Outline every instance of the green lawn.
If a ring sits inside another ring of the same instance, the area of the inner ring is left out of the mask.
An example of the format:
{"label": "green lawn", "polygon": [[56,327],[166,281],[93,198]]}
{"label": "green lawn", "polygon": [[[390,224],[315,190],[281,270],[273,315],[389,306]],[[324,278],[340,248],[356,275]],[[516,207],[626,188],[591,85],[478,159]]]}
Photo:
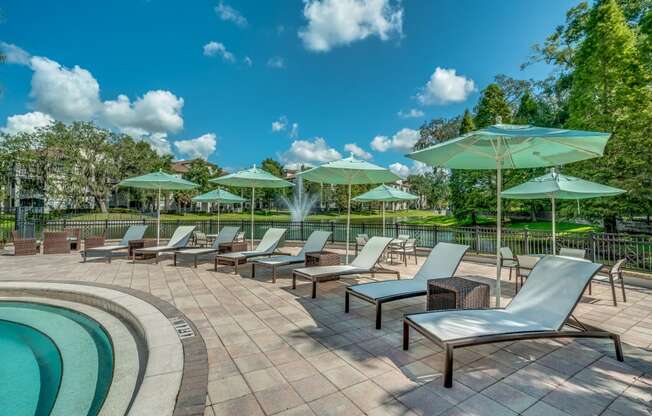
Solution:
{"label": "green lawn", "polygon": [[[470,226],[470,221],[461,221],[451,216],[430,216],[428,217],[414,219],[406,222],[411,224],[420,225],[435,225],[443,227]],[[552,231],[552,223],[549,221],[538,221],[534,222],[528,221],[515,221],[505,224],[505,228],[516,229],[527,229],[535,231]],[[584,233],[593,231],[597,232],[602,231],[601,227],[589,225],[566,222],[556,222],[556,229],[558,232],[573,233]],[[478,224],[482,226],[490,226],[495,225],[495,218],[490,217],[478,216]]]}

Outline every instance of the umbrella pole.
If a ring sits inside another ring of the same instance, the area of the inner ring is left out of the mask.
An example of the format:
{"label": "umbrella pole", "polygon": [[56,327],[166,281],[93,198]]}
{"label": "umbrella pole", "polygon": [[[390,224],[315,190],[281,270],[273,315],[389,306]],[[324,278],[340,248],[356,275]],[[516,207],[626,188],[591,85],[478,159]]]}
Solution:
{"label": "umbrella pole", "polygon": [[551,196],[552,212],[552,255],[556,255],[557,251],[556,250],[556,206],[555,199],[554,195]]}
{"label": "umbrella pole", "polygon": [[161,200],[160,202],[161,194],[161,188],[160,185],[158,189],[157,204],[157,246],[161,245],[160,244],[160,210]]}
{"label": "umbrella pole", "polygon": [[383,230],[383,237],[386,237],[386,229],[385,212],[385,203],[383,200],[382,205],[382,212]]}
{"label": "umbrella pole", "polygon": [[500,307],[501,295],[501,274],[500,251],[502,240],[502,208],[501,197],[502,179],[501,160],[497,158],[497,227],[496,231],[497,235],[496,252],[496,291],[495,295],[496,303],[496,307]]}
{"label": "umbrella pole", "polygon": [[251,211],[251,250],[254,250],[254,207],[255,189],[255,185],[252,189]]}
{"label": "umbrella pole", "polygon": [[349,262],[349,250],[350,228],[350,224],[351,202],[351,184],[349,181],[348,188],[348,196],[347,215],[347,219],[346,240],[346,263],[348,266]]}
{"label": "umbrella pole", "polygon": [[217,224],[218,232],[219,234],[220,226],[220,202],[218,199],[217,204]]}

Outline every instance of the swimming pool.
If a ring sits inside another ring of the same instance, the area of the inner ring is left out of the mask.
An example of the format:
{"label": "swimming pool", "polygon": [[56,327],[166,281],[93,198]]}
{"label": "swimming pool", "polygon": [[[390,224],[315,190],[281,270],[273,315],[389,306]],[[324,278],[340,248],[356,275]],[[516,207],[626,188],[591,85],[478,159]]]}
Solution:
{"label": "swimming pool", "polygon": [[0,413],[16,416],[97,415],[103,403],[112,381],[114,358],[111,340],[100,324],[86,316],[69,309],[44,304],[13,301],[0,301],[0,375]]}

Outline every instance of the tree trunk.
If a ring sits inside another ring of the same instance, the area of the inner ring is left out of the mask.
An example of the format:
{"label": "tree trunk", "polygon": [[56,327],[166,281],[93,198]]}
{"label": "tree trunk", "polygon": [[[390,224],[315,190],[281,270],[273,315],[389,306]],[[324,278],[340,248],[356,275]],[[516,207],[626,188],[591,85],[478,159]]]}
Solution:
{"label": "tree trunk", "polygon": [[615,214],[607,214],[603,219],[604,226],[605,232],[610,233],[617,233],[617,219]]}
{"label": "tree trunk", "polygon": [[477,214],[475,208],[471,213],[471,223],[473,226],[477,225]]}
{"label": "tree trunk", "polygon": [[106,214],[108,213],[108,210],[106,202],[102,195],[95,195],[95,199],[98,206],[99,205],[101,212],[101,213]]}

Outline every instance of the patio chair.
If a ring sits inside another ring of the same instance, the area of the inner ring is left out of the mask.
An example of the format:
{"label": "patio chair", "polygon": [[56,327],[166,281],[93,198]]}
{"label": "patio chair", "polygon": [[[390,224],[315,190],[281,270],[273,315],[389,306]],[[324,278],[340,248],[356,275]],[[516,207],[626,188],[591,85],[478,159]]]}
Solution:
{"label": "patio chair", "polygon": [[136,253],[143,254],[155,254],[155,263],[158,263],[160,253],[174,251],[187,246],[190,239],[195,228],[195,226],[178,226],[172,236],[166,245],[140,248],[133,250],[133,260],[135,263]]}
{"label": "patio chair", "polygon": [[193,235],[193,239],[194,243],[195,246],[203,248],[208,246],[209,245],[207,236],[204,232],[196,231],[195,231]]}
{"label": "patio chair", "polygon": [[369,240],[369,238],[368,234],[359,234],[356,236],[355,245],[355,251],[356,257],[358,254],[360,249],[364,247]]}
{"label": "patio chair", "polygon": [[237,274],[239,264],[245,263],[248,259],[257,257],[270,256],[274,253],[282,240],[287,230],[288,229],[274,228],[269,228],[264,235],[254,250],[219,254],[215,258],[215,271],[217,271],[218,264],[226,264],[234,267],[234,274]]}
{"label": "patio chair", "polygon": [[[506,308],[498,309],[433,311],[406,315],[404,319],[403,336],[403,350],[409,350],[409,332],[411,327],[428,339],[440,345],[445,351],[444,368],[444,387],[452,388],[454,349],[491,343],[547,338],[610,338],[614,343],[617,360],[624,361],[619,335],[594,328],[588,328],[575,319],[576,325],[567,323],[589,282],[603,265],[557,256],[547,256],[540,261],[531,272],[525,284]],[[566,324],[574,329],[563,329]]]}
{"label": "patio chair", "polygon": [[148,226],[146,225],[131,225],[124,234],[120,242],[116,245],[103,245],[96,247],[85,247],[82,253],[83,261],[85,262],[88,256],[99,257],[108,257],[108,263],[111,263],[112,257],[114,252],[125,250],[128,250],[129,246],[129,241],[142,239]]}
{"label": "patio chair", "polygon": [[518,273],[519,267],[518,258],[513,254],[512,250],[508,247],[500,247],[500,266],[501,270],[506,266],[509,270],[509,280],[512,280],[512,271],[516,269],[517,275],[516,279],[518,279]]}
{"label": "patio chair", "polygon": [[44,232],[43,249],[43,254],[70,254],[70,243],[68,239],[69,234],[65,231],[60,232]]}
{"label": "patio chair", "polygon": [[276,271],[278,267],[287,265],[305,263],[307,253],[320,253],[325,246],[332,232],[324,231],[313,231],[302,248],[297,255],[283,255],[273,256],[266,258],[253,260],[252,265],[252,278],[255,278],[255,271],[256,265],[261,266],[272,267],[272,280],[274,284],[276,281]]}
{"label": "patio chair", "polygon": [[237,242],[245,242],[245,232],[243,231],[238,233],[234,241]]}
{"label": "patio chair", "polygon": [[34,238],[22,238],[17,230],[12,230],[12,237],[14,248],[14,256],[34,255],[38,254],[40,250],[40,242]]}
{"label": "patio chair", "polygon": [[382,305],[385,303],[408,298],[427,295],[427,283],[428,279],[446,278],[453,277],[461,261],[470,246],[440,242],[432,250],[424,263],[412,279],[403,279],[396,281],[390,281],[374,282],[347,286],[345,297],[345,313],[349,312],[350,295],[376,305],[376,329],[381,329]]}
{"label": "patio chair", "polygon": [[559,252],[559,256],[568,257],[570,257],[584,259],[586,258],[586,250],[582,249],[566,248],[561,248]]}
{"label": "patio chair", "polygon": [[400,242],[394,241],[390,244],[389,248],[390,262],[393,262],[393,254],[396,253],[403,258],[404,265],[407,266],[407,257],[408,253],[413,254],[415,260],[415,264],[418,264],[417,255],[416,239],[412,238],[402,239],[400,234],[399,237]]}
{"label": "patio chair", "polygon": [[398,271],[383,268],[377,265],[383,253],[393,238],[381,237],[372,237],[363,248],[353,261],[348,265],[319,266],[302,268],[294,270],[292,275],[293,279],[292,289],[296,289],[296,280],[297,276],[308,279],[312,281],[312,298],[316,298],[317,283],[322,280],[329,280],[336,279],[343,275],[364,274],[371,274],[373,278],[376,273],[395,274],[399,280],[401,275]]}
{"label": "patio chair", "polygon": [[598,275],[593,280],[604,282],[608,281],[611,287],[612,296],[613,300],[613,305],[617,306],[615,283],[616,280],[620,280],[621,291],[622,291],[623,302],[626,302],[626,296],[624,282],[623,273],[622,269],[624,264],[627,260],[627,258],[624,258],[617,261],[608,272],[606,276]]}
{"label": "patio chair", "polygon": [[197,268],[197,263],[198,257],[220,252],[220,244],[232,243],[236,237],[240,228],[236,226],[224,226],[212,243],[211,247],[201,248],[191,248],[174,251],[174,266],[177,266],[177,258],[180,256],[192,256],[194,267]]}

